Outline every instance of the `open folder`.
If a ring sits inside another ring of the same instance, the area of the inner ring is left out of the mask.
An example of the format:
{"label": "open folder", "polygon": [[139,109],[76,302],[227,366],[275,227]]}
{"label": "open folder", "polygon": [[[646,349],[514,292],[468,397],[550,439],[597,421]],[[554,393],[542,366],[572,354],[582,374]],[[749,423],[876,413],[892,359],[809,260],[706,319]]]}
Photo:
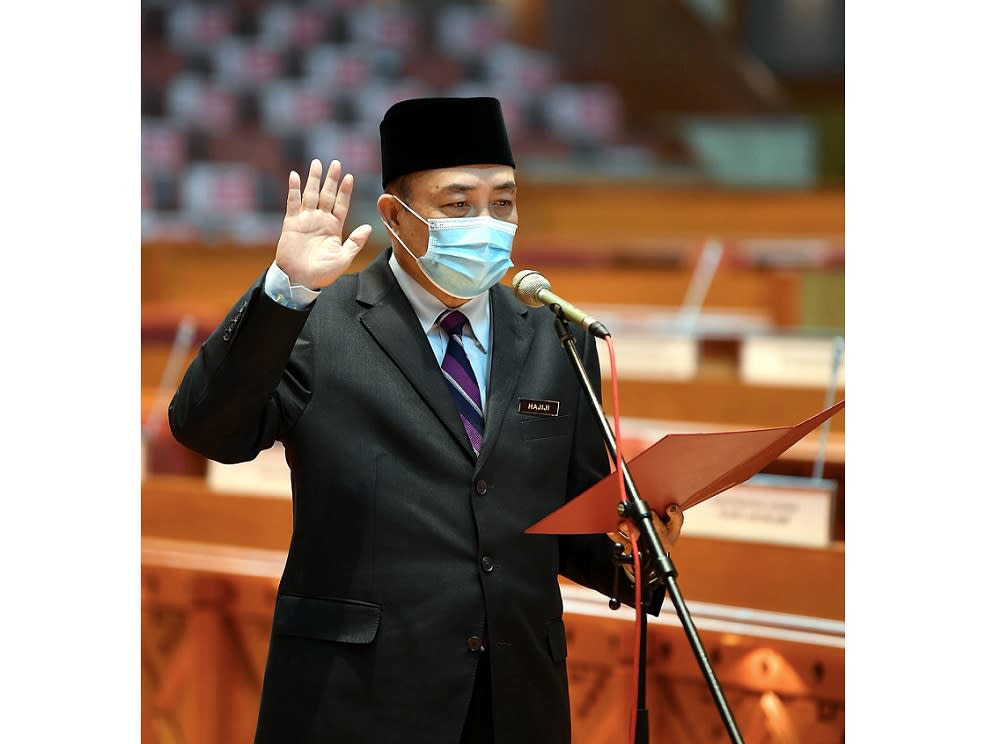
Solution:
{"label": "open folder", "polygon": [[[650,509],[662,515],[671,503],[686,509],[747,480],[776,459],[794,444],[844,408],[845,401],[841,401],[795,426],[728,432],[679,434],[669,434],[626,463],[639,497],[647,503]],[[612,473],[527,529],[526,533],[545,534],[574,534],[615,532],[621,519],[617,512],[617,504],[621,500],[618,473]]]}

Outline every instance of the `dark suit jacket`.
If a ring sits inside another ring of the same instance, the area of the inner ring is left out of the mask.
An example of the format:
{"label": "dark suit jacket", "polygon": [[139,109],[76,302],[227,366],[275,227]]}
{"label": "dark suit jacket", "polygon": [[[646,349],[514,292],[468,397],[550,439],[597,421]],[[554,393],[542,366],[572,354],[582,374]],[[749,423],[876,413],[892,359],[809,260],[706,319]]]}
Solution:
{"label": "dark suit jacket", "polygon": [[[204,344],[176,392],[169,411],[170,428],[181,443],[221,463],[248,461],[280,439],[291,471],[293,532],[276,603],[256,734],[258,744],[314,742],[457,743],[472,689],[481,640],[490,655],[496,742],[569,742],[570,734],[565,635],[557,573],[609,594],[613,577],[609,539],[604,535],[558,537],[524,534],[525,529],[610,471],[602,436],[546,309],[528,310],[503,285],[492,288],[492,356],[484,444],[476,459],[427,339],[387,263],[388,252],[361,273],[340,277],[306,312],[283,308],[262,293],[262,276]],[[593,386],[601,388],[594,340],[573,329]],[[560,401],[557,418],[517,413],[520,399]]]}

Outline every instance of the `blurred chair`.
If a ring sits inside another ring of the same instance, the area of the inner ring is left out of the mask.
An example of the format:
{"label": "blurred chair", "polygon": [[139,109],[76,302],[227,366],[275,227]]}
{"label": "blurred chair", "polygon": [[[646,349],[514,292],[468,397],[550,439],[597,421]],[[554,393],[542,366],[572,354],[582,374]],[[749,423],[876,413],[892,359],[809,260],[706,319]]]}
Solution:
{"label": "blurred chair", "polygon": [[167,37],[172,48],[182,53],[208,49],[225,40],[234,30],[234,11],[228,6],[186,2],[171,6],[167,24]]}

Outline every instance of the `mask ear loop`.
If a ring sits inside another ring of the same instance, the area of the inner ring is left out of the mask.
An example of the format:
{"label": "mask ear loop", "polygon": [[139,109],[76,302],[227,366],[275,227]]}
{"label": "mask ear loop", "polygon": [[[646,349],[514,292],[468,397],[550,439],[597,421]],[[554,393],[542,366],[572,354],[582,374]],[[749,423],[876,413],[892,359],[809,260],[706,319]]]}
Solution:
{"label": "mask ear loop", "polygon": [[399,199],[395,194],[389,194],[405,208],[414,216],[419,220],[429,227],[430,227],[429,222],[422,217],[417,213],[407,204],[403,200]]}
{"label": "mask ear loop", "polygon": [[[380,217],[384,226],[396,239],[413,259],[424,275],[433,285],[450,297],[465,300],[472,299],[469,297],[461,297],[453,294],[442,287],[429,276],[419,258],[415,256],[406,244],[392,228],[388,224],[385,219]],[[394,198],[416,217],[429,226],[429,224],[400,199],[394,195],[390,194]]]}
{"label": "mask ear loop", "polygon": [[[419,266],[419,260],[408,247],[404,241],[399,236],[388,224],[384,218],[380,217],[385,227],[396,239]],[[388,194],[391,196],[419,220],[429,227],[429,223],[425,220],[403,201],[393,194]]]}
{"label": "mask ear loop", "polygon": [[414,260],[414,261],[418,261],[417,257],[411,251],[406,244],[392,228],[387,223],[384,218],[381,218],[384,226],[400,244],[406,251]]}

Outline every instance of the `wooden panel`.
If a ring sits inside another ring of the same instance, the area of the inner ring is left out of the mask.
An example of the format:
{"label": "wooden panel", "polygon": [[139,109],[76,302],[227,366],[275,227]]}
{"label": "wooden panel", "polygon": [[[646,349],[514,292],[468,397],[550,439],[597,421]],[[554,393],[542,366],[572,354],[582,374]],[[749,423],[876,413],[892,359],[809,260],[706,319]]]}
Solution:
{"label": "wooden panel", "polygon": [[[141,582],[141,722],[143,744],[243,744],[253,739],[276,587],[276,575],[283,562],[283,553],[271,553],[265,557],[244,548],[225,554],[215,546],[143,539]],[[246,571],[246,565],[265,565],[265,571]]]}
{"label": "wooden panel", "polygon": [[209,247],[196,244],[192,245],[149,244],[142,246],[142,276],[141,299],[142,303],[183,300],[190,311],[214,314],[219,318],[266,269],[274,258],[274,247]]}
{"label": "wooden panel", "polygon": [[714,235],[719,237],[830,235],[844,235],[844,196],[842,191],[763,191],[687,190],[666,188],[639,183],[615,183],[610,186],[606,180],[581,181],[570,183],[519,183],[519,213],[525,224],[552,234],[587,237],[615,232],[619,237],[672,236],[697,236]]}
{"label": "wooden panel", "polygon": [[639,183],[609,182],[605,179],[547,184],[522,181],[518,185],[518,210],[524,234],[532,239],[550,236],[561,241],[577,239],[581,244],[624,244],[631,240],[672,237],[764,237],[843,236],[845,215],[843,190],[789,191],[742,191],[674,189]]}
{"label": "wooden panel", "polygon": [[[242,744],[253,737],[277,579],[283,563],[283,552],[145,537],[142,544],[141,658],[142,662],[141,724],[143,744]],[[745,742],[752,744],[799,741],[820,744],[841,743],[844,731],[844,636],[812,634],[818,642],[781,638],[751,620],[729,623],[725,630],[713,627],[696,609],[691,613],[703,648]],[[581,602],[579,591],[564,581],[564,589],[571,597],[566,614],[571,711],[575,744],[620,744],[627,732],[632,703],[634,612],[625,608],[616,613],[596,611],[589,607],[604,600],[590,592],[594,600]],[[665,607],[660,618],[650,619],[647,642],[646,703],[650,713],[651,741],[702,743],[727,738],[687,636]]]}
{"label": "wooden panel", "polygon": [[[159,326],[172,332],[184,315],[190,315],[203,328],[211,329],[221,321],[225,313],[273,260],[273,249],[211,249],[195,246],[144,246],[143,253],[142,315],[144,327]],[[675,309],[682,304],[692,275],[692,267],[611,265],[607,266],[573,266],[559,260],[533,257],[527,252],[515,255],[516,265],[503,281],[509,285],[516,271],[527,268],[543,272],[558,293],[581,305],[585,303],[657,305]],[[799,323],[801,300],[801,277],[797,272],[733,267],[719,270],[705,298],[704,308],[748,310],[769,319],[779,327],[794,327]],[[378,256],[375,251],[367,251],[355,259],[352,270],[361,270]]]}
{"label": "wooden panel", "polygon": [[[840,620],[844,618],[844,550],[842,544],[823,550],[683,536],[672,553],[678,573],[678,583],[686,597],[692,600]],[[213,492],[202,479],[177,476],[150,476],[142,485],[142,536],[251,547],[255,549],[287,550],[291,529],[291,504],[288,498]]]}
{"label": "wooden panel", "polygon": [[[586,250],[595,247],[628,251],[631,245],[651,240],[720,238],[821,238],[842,239],[845,233],[845,194],[843,189],[789,190],[750,189],[689,189],[641,181],[610,181],[604,178],[563,181],[534,181],[522,174],[518,179],[519,242],[575,244]],[[213,244],[209,251],[219,253],[244,246]],[[275,242],[253,247],[273,256]],[[375,234],[376,241],[385,241],[385,235],[380,231]],[[277,242],[280,224],[277,220],[274,238]]]}
{"label": "wooden panel", "polygon": [[167,538],[233,545],[264,549],[287,551],[291,532],[291,501],[287,498],[212,492],[203,479],[182,476],[154,475],[142,482],[141,530],[143,536]]}
{"label": "wooden panel", "polygon": [[[563,264],[627,265],[631,262],[690,265],[706,239],[739,240],[756,238],[777,239],[829,240],[835,245],[842,244],[844,233],[844,191],[757,191],[681,190],[649,184],[593,182],[535,183],[522,178],[519,187],[520,224],[514,258],[521,268],[548,268]],[[245,288],[265,270],[274,256],[274,242],[261,245],[198,245],[149,242],[142,246],[142,302],[185,299],[192,310],[195,297],[202,308],[227,308]],[[352,271],[367,265],[387,244],[387,236],[379,229],[355,261]]]}
{"label": "wooden panel", "polygon": [[670,553],[678,573],[677,582],[685,596],[692,600],[838,620],[844,620],[845,551],[843,543],[836,543],[830,549],[816,549],[686,536],[682,535]]}
{"label": "wooden panel", "polygon": [[[676,310],[682,306],[692,275],[692,270],[687,268],[614,266],[604,270],[577,266],[535,264],[521,267],[541,271],[550,282],[555,292],[586,310],[592,304],[650,305]],[[798,326],[800,279],[795,273],[744,269],[719,270],[704,299],[704,308],[746,311],[756,318],[763,317],[781,328]]]}
{"label": "wooden panel", "polygon": [[[804,644],[698,629],[698,633],[716,679],[745,743],[804,742],[811,744],[842,744],[844,732],[844,648]],[[574,741],[590,744],[620,744],[628,739],[635,670],[633,644],[634,612],[617,621],[577,614],[567,614],[568,660]],[[649,624],[646,660],[646,706],[649,712],[649,741],[689,744],[730,740],[688,639],[680,628]]]}
{"label": "wooden panel", "polygon": [[[749,428],[793,425],[825,409],[825,391],[820,389],[779,386],[749,386],[727,379],[697,379],[690,381],[665,381],[619,380],[619,407],[622,416],[680,421],[696,421],[722,423],[744,422]],[[601,388],[606,411],[612,413],[612,391],[609,380],[605,380]],[[839,413],[831,419],[831,431],[844,432],[845,414]],[[843,388],[836,392],[835,400],[840,400],[846,396]]]}

